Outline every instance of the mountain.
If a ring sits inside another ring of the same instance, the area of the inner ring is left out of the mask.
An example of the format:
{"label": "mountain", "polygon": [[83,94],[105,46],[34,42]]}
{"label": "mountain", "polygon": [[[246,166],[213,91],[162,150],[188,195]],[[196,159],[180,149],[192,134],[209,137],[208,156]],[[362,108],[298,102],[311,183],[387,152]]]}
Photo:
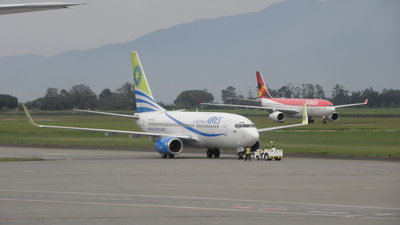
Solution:
{"label": "mountain", "polygon": [[82,51],[70,51],[51,57],[46,57],[31,55],[0,57],[0,92],[16,96],[21,101],[33,100],[44,95],[48,86],[67,90],[76,84],[87,84],[98,94],[105,88],[116,89],[126,82],[131,82],[130,50],[138,50],[154,96],[160,101],[171,103],[181,91],[192,89],[207,89],[219,100],[221,90],[229,86],[235,87],[246,97],[250,89],[255,93],[255,71],[260,69],[271,88],[278,88],[289,83],[296,85],[307,83],[321,84],[328,96],[334,84],[343,84],[348,90],[359,90],[371,87],[377,90],[385,88],[399,88],[400,80],[400,27],[397,23],[400,19],[400,0],[330,0],[326,1],[308,0],[289,0],[272,5],[258,12],[212,19],[203,19],[150,33],[129,43],[113,44],[94,49]]}

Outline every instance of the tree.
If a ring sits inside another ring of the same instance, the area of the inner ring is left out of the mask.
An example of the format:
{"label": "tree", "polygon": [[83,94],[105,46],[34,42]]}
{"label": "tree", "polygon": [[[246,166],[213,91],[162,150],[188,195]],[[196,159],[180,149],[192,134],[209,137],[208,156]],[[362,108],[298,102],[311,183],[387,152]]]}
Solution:
{"label": "tree", "polygon": [[332,100],[336,105],[345,104],[349,103],[349,90],[345,90],[343,85],[336,84],[333,89],[332,92]]}
{"label": "tree", "polygon": [[63,89],[59,92],[57,88],[48,88],[45,95],[40,101],[36,102],[36,106],[43,110],[59,110],[72,109],[72,102],[69,92],[64,89]]}
{"label": "tree", "polygon": [[355,103],[364,101],[363,96],[362,97],[363,93],[362,91],[352,91],[350,97],[350,102]]}
{"label": "tree", "polygon": [[315,87],[315,97],[319,99],[324,99],[326,98],[325,95],[323,88],[318,84],[316,84]]}
{"label": "tree", "polygon": [[234,86],[229,86],[221,91],[221,96],[223,103],[227,104],[231,104],[235,101],[232,100],[237,97],[236,88],[232,87]]}
{"label": "tree", "polygon": [[104,89],[99,95],[99,100],[104,99],[105,99],[111,96],[112,94],[111,90],[108,88]]}
{"label": "tree", "polygon": [[94,108],[96,104],[97,98],[96,94],[86,85],[82,84],[78,85],[75,85],[71,88],[69,93],[71,98],[73,107],[83,109],[90,109]]}
{"label": "tree", "polygon": [[62,89],[59,94],[60,99],[61,103],[62,101],[63,109],[71,109],[73,108],[72,103],[71,97],[69,93],[69,92],[64,89]]}
{"label": "tree", "polygon": [[127,82],[121,86],[121,87],[116,90],[117,92],[118,93],[122,95],[127,97],[132,103],[135,102],[135,94],[134,89],[132,84],[128,82]]}
{"label": "tree", "polygon": [[295,88],[293,85],[289,84],[290,89],[291,87],[292,97],[295,98],[301,98],[301,93],[302,95],[301,91],[301,88],[297,86]]}
{"label": "tree", "polygon": [[177,108],[192,108],[199,104],[200,103],[208,103],[213,101],[214,99],[213,95],[203,90],[187,90],[185,91],[184,91],[179,94],[174,102]]}
{"label": "tree", "polygon": [[381,107],[381,102],[380,97],[378,92],[374,91],[372,87],[369,88],[364,90],[362,94],[364,100],[365,99],[369,99],[368,106],[371,107]]}
{"label": "tree", "polygon": [[400,90],[387,89],[383,89],[382,93],[380,95],[381,105],[384,107],[399,107],[400,105]]}
{"label": "tree", "polygon": [[119,93],[111,92],[111,90],[107,88],[100,93],[99,98],[97,103],[97,107],[100,109],[107,110],[128,110],[133,109],[133,104],[128,97],[123,95]]}
{"label": "tree", "polygon": [[248,99],[254,99],[252,100],[257,99],[257,96],[255,96],[251,88],[249,88],[248,95]]}
{"label": "tree", "polygon": [[313,84],[307,83],[309,84],[302,84],[301,87],[301,97],[304,98],[312,99],[316,98],[316,89]]}
{"label": "tree", "polygon": [[16,97],[9,95],[4,94],[0,94],[0,110],[4,108],[13,109],[17,107],[18,105],[18,99]]}
{"label": "tree", "polygon": [[129,106],[124,107],[126,108],[133,109],[136,109],[136,103],[135,105],[136,100],[135,97],[135,93],[134,88],[132,84],[128,82],[127,82],[121,86],[121,87],[116,90],[117,92],[118,93],[127,98],[128,102],[127,102]]}
{"label": "tree", "polygon": [[282,86],[281,88],[277,90],[276,97],[287,98],[291,98],[292,96],[292,91],[289,86]]}
{"label": "tree", "polygon": [[60,110],[64,109],[64,108],[61,101],[60,100],[60,96],[57,88],[48,88],[45,95],[43,99],[42,106],[41,104],[40,109],[45,110]]}
{"label": "tree", "polygon": [[43,104],[44,97],[39,97],[41,98],[38,98],[32,101],[30,101],[26,103],[26,107],[30,109],[41,109]]}

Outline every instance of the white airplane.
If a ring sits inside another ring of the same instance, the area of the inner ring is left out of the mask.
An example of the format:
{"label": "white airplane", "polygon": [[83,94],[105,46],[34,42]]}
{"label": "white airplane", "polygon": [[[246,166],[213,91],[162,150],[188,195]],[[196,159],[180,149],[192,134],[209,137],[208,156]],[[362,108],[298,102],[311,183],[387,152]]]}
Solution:
{"label": "white airplane", "polygon": [[327,100],[323,99],[310,99],[288,98],[273,98],[270,94],[265,83],[261,74],[261,72],[257,71],[256,74],[258,89],[258,99],[254,100],[246,99],[246,101],[260,102],[261,106],[242,105],[228,104],[206,103],[200,103],[204,105],[221,106],[242,108],[255,109],[260,109],[270,111],[269,118],[277,122],[283,122],[286,117],[301,118],[303,115],[302,111],[303,105],[307,105],[307,110],[309,122],[312,123],[315,121],[311,118],[317,117],[321,117],[325,124],[327,120],[331,121],[335,121],[339,120],[340,116],[336,111],[337,108],[349,107],[363,105],[368,104],[368,99],[361,103],[357,103],[341,105],[335,105],[331,102]]}
{"label": "white airplane", "polygon": [[49,10],[67,8],[70,6],[81,5],[80,3],[76,3],[56,2],[41,2],[39,3],[31,3],[11,4],[4,4],[0,5],[0,15],[2,14],[6,14],[21,13],[35,11]]}
{"label": "white airplane", "polygon": [[131,52],[137,112],[133,115],[128,115],[86,110],[78,110],[85,112],[124,117],[133,118],[142,132],[135,131],[115,130],[60,126],[44,125],[39,125],[34,122],[25,106],[23,106],[26,114],[32,124],[38,127],[92,131],[111,133],[128,134],[132,136],[148,136],[154,141],[156,150],[161,154],[163,158],[172,158],[182,152],[184,146],[207,148],[207,158],[218,158],[220,155],[220,149],[236,149],[240,147],[250,147],[254,150],[258,149],[260,145],[259,138],[259,132],[263,132],[292,127],[308,125],[306,107],[304,105],[304,115],[302,123],[289,125],[258,129],[255,127],[254,123],[245,117],[236,114],[215,112],[198,112],[176,111],[168,111],[161,107],[153,97],[140,61],[137,52]]}

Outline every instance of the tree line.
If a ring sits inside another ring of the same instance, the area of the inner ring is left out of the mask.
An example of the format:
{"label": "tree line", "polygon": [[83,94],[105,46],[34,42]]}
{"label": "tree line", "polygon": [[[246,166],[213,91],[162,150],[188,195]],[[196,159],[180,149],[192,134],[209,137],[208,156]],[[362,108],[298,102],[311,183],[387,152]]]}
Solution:
{"label": "tree line", "polygon": [[35,108],[43,110],[65,110],[77,108],[78,109],[90,109],[113,110],[135,110],[135,99],[134,90],[131,84],[127,82],[113,92],[108,88],[104,89],[98,96],[91,90],[89,86],[82,84],[72,86],[70,90],[68,91],[64,89],[60,90],[56,88],[48,88],[44,96],[32,101],[26,103],[28,108]]}
{"label": "tree line", "polygon": [[[102,91],[98,96],[91,90],[89,86],[82,84],[72,86],[69,90],[53,88],[48,88],[44,96],[26,103],[29,108],[34,108],[44,110],[65,110],[77,108],[82,109],[119,110],[135,110],[135,96],[133,86],[127,82],[120,87],[113,91],[107,88]],[[336,84],[333,88],[331,97],[327,98],[323,89],[320,85],[307,83],[296,87],[291,84],[285,85],[278,89],[268,89],[272,97],[323,99],[327,99],[331,101],[336,105],[362,102],[366,99],[370,99],[367,107],[377,108],[378,107],[400,107],[400,90],[396,89],[385,89],[381,92],[375,91],[372,87],[359,91],[350,91],[345,89],[343,85]],[[205,103],[214,102],[214,96],[205,89],[203,90],[186,90],[180,93],[174,101],[173,104],[167,105],[161,102],[158,103],[167,109],[172,109],[193,108],[198,107],[201,102]],[[230,86],[221,91],[221,98],[223,103],[232,104],[245,104],[249,102],[243,102],[244,96],[237,93],[236,87]],[[0,94],[0,109],[15,109],[18,105],[18,101],[16,97],[4,94]],[[247,98],[252,99],[256,99],[256,97],[250,89]]]}

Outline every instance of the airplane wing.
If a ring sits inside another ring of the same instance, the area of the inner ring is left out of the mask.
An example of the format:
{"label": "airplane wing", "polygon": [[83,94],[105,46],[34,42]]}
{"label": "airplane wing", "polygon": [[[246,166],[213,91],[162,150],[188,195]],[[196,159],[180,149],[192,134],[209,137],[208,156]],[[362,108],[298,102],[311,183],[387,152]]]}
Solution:
{"label": "airplane wing", "polygon": [[362,105],[368,104],[368,99],[367,99],[362,103],[357,103],[351,104],[339,105],[333,107],[338,108],[348,107]]}
{"label": "airplane wing", "polygon": [[227,99],[233,99],[243,101],[252,102],[256,102],[260,103],[260,99],[259,98],[255,99],[248,99],[242,98],[232,97]]}
{"label": "airplane wing", "polygon": [[[44,125],[36,124],[33,120],[24,104],[22,104],[25,113],[28,118],[30,123],[36,127],[45,128],[67,129],[74,130],[92,131],[97,132],[113,133],[122,134],[128,134],[137,136],[141,136],[160,137],[165,136],[168,134],[158,133],[145,132],[131,131],[120,130],[104,129],[90,128],[76,127],[58,126],[48,125]],[[171,135],[178,138],[190,140],[194,140],[194,138],[190,136],[182,135]]]}
{"label": "airplane wing", "polygon": [[233,107],[242,108],[253,109],[257,109],[266,110],[270,112],[279,111],[288,114],[296,114],[300,112],[294,109],[280,108],[273,107],[257,106],[244,105],[226,104],[208,103],[200,103],[203,105],[218,106]]}
{"label": "airplane wing", "polygon": [[76,3],[56,2],[43,2],[39,3],[35,3],[17,4],[4,4],[0,5],[0,15],[2,14],[6,14],[21,13],[35,11],[47,10],[58,9],[67,8],[70,6],[81,5],[80,3]]}
{"label": "airplane wing", "polygon": [[282,126],[273,127],[265,128],[258,129],[258,132],[263,132],[276,130],[280,129],[284,129],[294,127],[307,125],[308,123],[308,118],[306,106],[304,103],[303,114],[303,116],[302,123],[296,124],[294,124]]}
{"label": "airplane wing", "polygon": [[106,115],[116,116],[120,117],[124,117],[138,119],[138,116],[134,115],[119,114],[115,113],[102,112],[98,111],[86,110],[74,109],[75,111],[84,112],[97,114]]}

